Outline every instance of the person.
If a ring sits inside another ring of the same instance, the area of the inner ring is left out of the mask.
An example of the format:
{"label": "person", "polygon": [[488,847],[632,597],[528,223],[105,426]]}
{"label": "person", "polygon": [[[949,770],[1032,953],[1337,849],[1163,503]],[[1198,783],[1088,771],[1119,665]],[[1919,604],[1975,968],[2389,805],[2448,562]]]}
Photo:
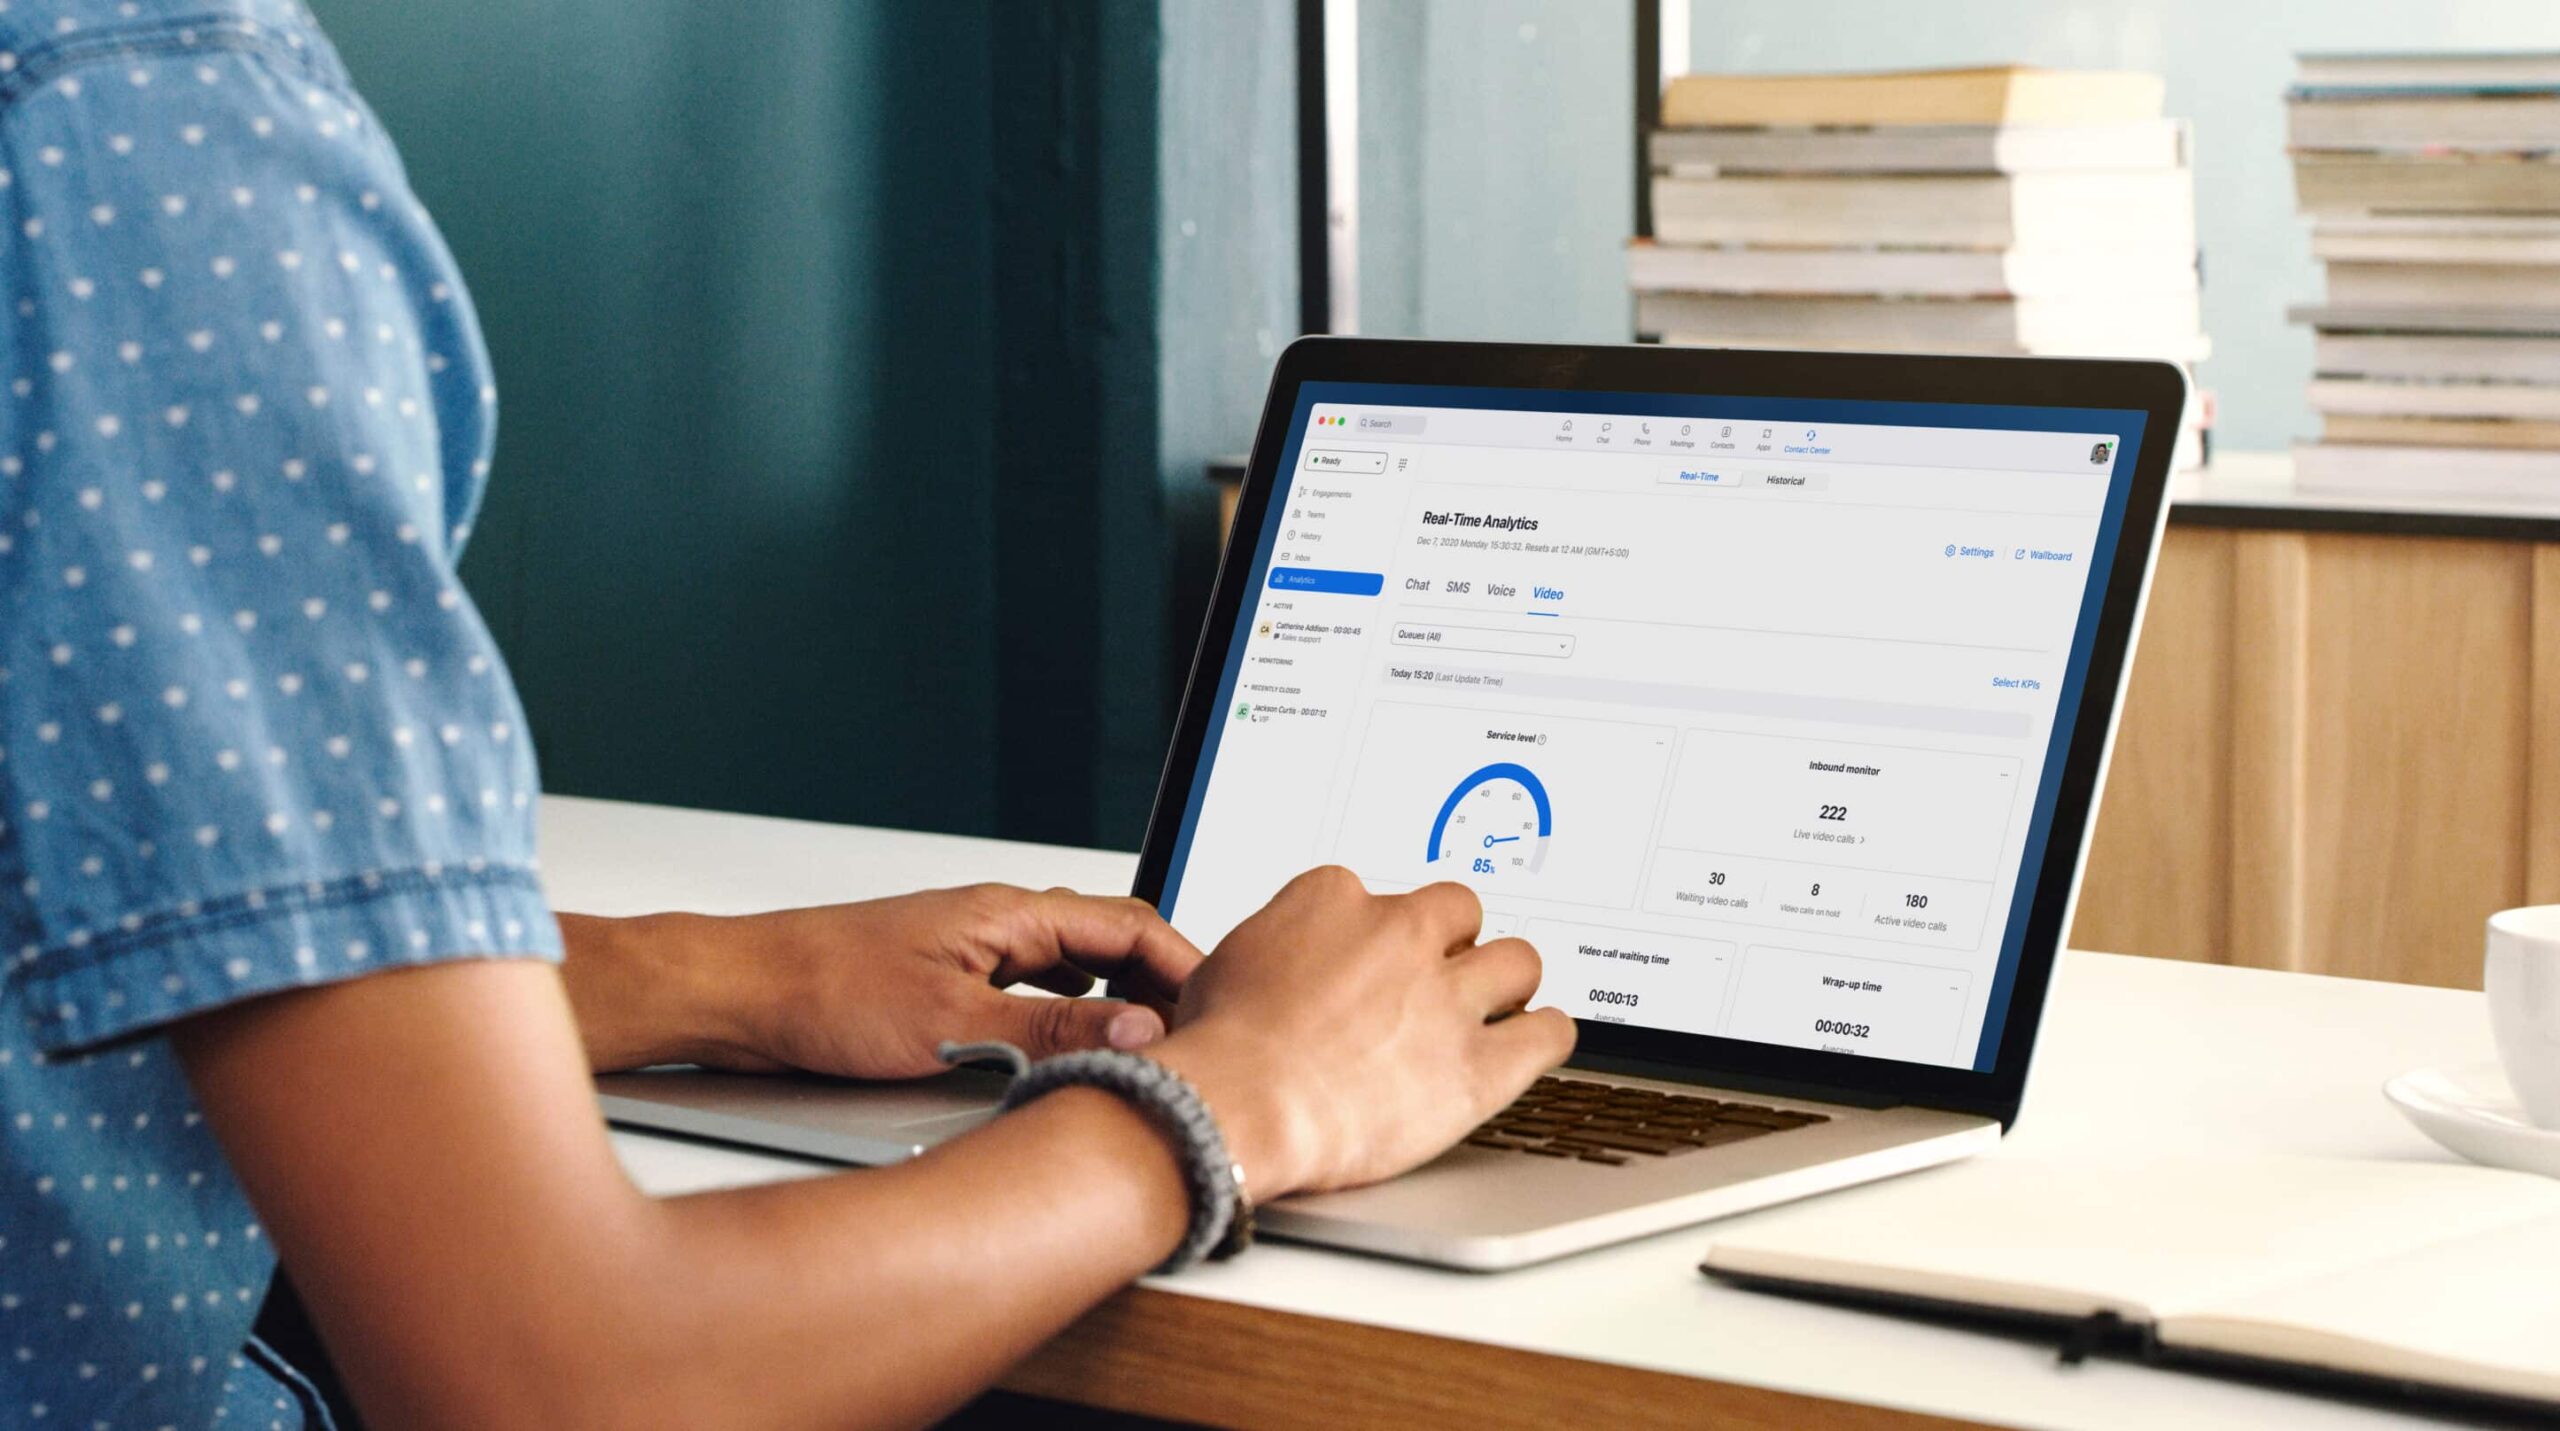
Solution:
{"label": "person", "polygon": [[[1378,898],[1338,869],[1299,878],[1207,959],[1136,901],[986,887],[750,917],[555,918],[539,883],[534,762],[506,669],[454,573],[492,452],[496,397],[466,291],[386,137],[299,0],[18,0],[0,10],[0,264],[10,285],[0,362],[0,885],[7,893],[0,1046],[0,1425],[247,1426],[325,1422],[300,1374],[249,1334],[280,1256],[366,1421],[381,1425],[897,1425],[935,1417],[1192,1236],[1203,1205],[1190,1144],[1144,1099],[1075,1081],[903,1166],[659,1201],[625,1180],[599,1123],[589,1073],[667,1061],[891,1078],[935,1071],[943,1041],[1004,1040],[1039,1055],[1140,1048],[1213,1123],[1253,1199],[1385,1178],[1438,1153],[1569,1051],[1571,1020],[1523,1009],[1540,971],[1526,943],[1479,940],[1478,904],[1454,885]],[[1100,975],[1134,988],[1129,1002],[1018,997],[1008,985],[1079,993]]]}

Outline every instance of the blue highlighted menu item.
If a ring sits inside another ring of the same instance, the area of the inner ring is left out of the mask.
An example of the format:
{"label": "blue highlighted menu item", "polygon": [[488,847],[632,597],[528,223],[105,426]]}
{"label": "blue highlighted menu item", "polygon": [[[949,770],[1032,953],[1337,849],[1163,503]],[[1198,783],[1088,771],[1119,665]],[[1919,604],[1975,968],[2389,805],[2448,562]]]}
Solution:
{"label": "blue highlighted menu item", "polygon": [[1377,596],[1383,588],[1384,574],[1309,568],[1274,568],[1270,574],[1269,585],[1274,590],[1313,592],[1362,596]]}

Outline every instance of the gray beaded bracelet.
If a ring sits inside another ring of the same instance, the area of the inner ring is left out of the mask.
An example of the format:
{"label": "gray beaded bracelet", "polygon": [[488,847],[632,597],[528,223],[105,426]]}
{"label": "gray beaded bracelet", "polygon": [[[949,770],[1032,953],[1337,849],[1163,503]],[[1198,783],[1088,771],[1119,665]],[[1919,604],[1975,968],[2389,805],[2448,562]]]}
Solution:
{"label": "gray beaded bracelet", "polygon": [[944,1043],[936,1051],[946,1065],[998,1059],[1010,1064],[1013,1076],[999,1107],[1007,1112],[1065,1086],[1089,1086],[1113,1093],[1139,1108],[1173,1140],[1181,1161],[1192,1211],[1184,1242],[1155,1270],[1157,1276],[1181,1271],[1201,1260],[1224,1261],[1251,1245],[1253,1216],[1242,1167],[1233,1161],[1215,1119],[1196,1089],[1171,1069],[1134,1053],[1105,1050],[1079,1051],[1031,1063],[1019,1048],[1004,1042]]}

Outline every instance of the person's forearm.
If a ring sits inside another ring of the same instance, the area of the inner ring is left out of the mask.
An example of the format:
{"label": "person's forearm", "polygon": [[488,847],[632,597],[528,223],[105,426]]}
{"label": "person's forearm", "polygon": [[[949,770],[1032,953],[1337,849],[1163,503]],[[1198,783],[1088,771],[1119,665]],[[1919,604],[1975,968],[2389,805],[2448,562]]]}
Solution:
{"label": "person's forearm", "polygon": [[1135,1112],[1107,1093],[1067,1089],[907,1165],[640,1204],[635,1214],[547,1229],[548,1242],[489,1259],[456,1256],[448,1273],[409,1287],[399,1309],[314,1308],[371,1426],[470,1426],[894,1427],[923,1425],[965,1401],[1085,1310],[1166,1256],[1181,1238],[1189,1208],[1170,1145]]}
{"label": "person's forearm", "polygon": [[666,1426],[758,1428],[920,1426],[942,1416],[1174,1248],[1189,1217],[1182,1179],[1165,1139],[1109,1093],[1062,1091],[907,1165],[667,1200],[624,1229],[599,1229],[595,1272],[554,1284],[527,1307],[495,1276],[483,1287],[518,1306],[447,1306],[475,1331],[442,1368],[411,1358],[350,1368],[359,1398],[373,1426]]}
{"label": "person's forearm", "polygon": [[[1191,1206],[1171,1142],[1115,1094],[1073,1088],[1057,1092],[908,1163],[848,1177],[784,1183],[665,1202],[664,1247],[649,1280],[681,1314],[638,1341],[687,1358],[703,1373],[686,1384],[707,1397],[670,1425],[919,1425],[949,1411],[1091,1307],[1169,1255],[1187,1229]],[[1251,1050],[1175,1038],[1157,1056],[1210,1097],[1237,1163],[1281,1187],[1298,1179],[1305,1134],[1262,1089]]]}

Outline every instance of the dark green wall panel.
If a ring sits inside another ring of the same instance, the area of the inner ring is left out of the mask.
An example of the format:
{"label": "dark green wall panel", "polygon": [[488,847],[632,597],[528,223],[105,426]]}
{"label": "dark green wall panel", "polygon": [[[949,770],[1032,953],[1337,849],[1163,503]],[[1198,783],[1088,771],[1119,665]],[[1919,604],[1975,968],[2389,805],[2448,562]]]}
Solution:
{"label": "dark green wall panel", "polygon": [[989,13],[985,4],[687,3],[683,0],[450,0],[422,7],[340,3],[318,7],[458,252],[487,326],[501,386],[501,436],[491,501],[464,567],[522,686],[554,790],[951,829],[995,825],[991,399]]}
{"label": "dark green wall panel", "polygon": [[1295,304],[1288,0],[758,0],[452,0],[425,7],[316,2],[457,252],[487,327],[501,385],[500,457],[464,573],[509,655],[555,791],[1126,847],[1137,842],[1208,572],[1211,523],[1201,464],[1243,446]]}

